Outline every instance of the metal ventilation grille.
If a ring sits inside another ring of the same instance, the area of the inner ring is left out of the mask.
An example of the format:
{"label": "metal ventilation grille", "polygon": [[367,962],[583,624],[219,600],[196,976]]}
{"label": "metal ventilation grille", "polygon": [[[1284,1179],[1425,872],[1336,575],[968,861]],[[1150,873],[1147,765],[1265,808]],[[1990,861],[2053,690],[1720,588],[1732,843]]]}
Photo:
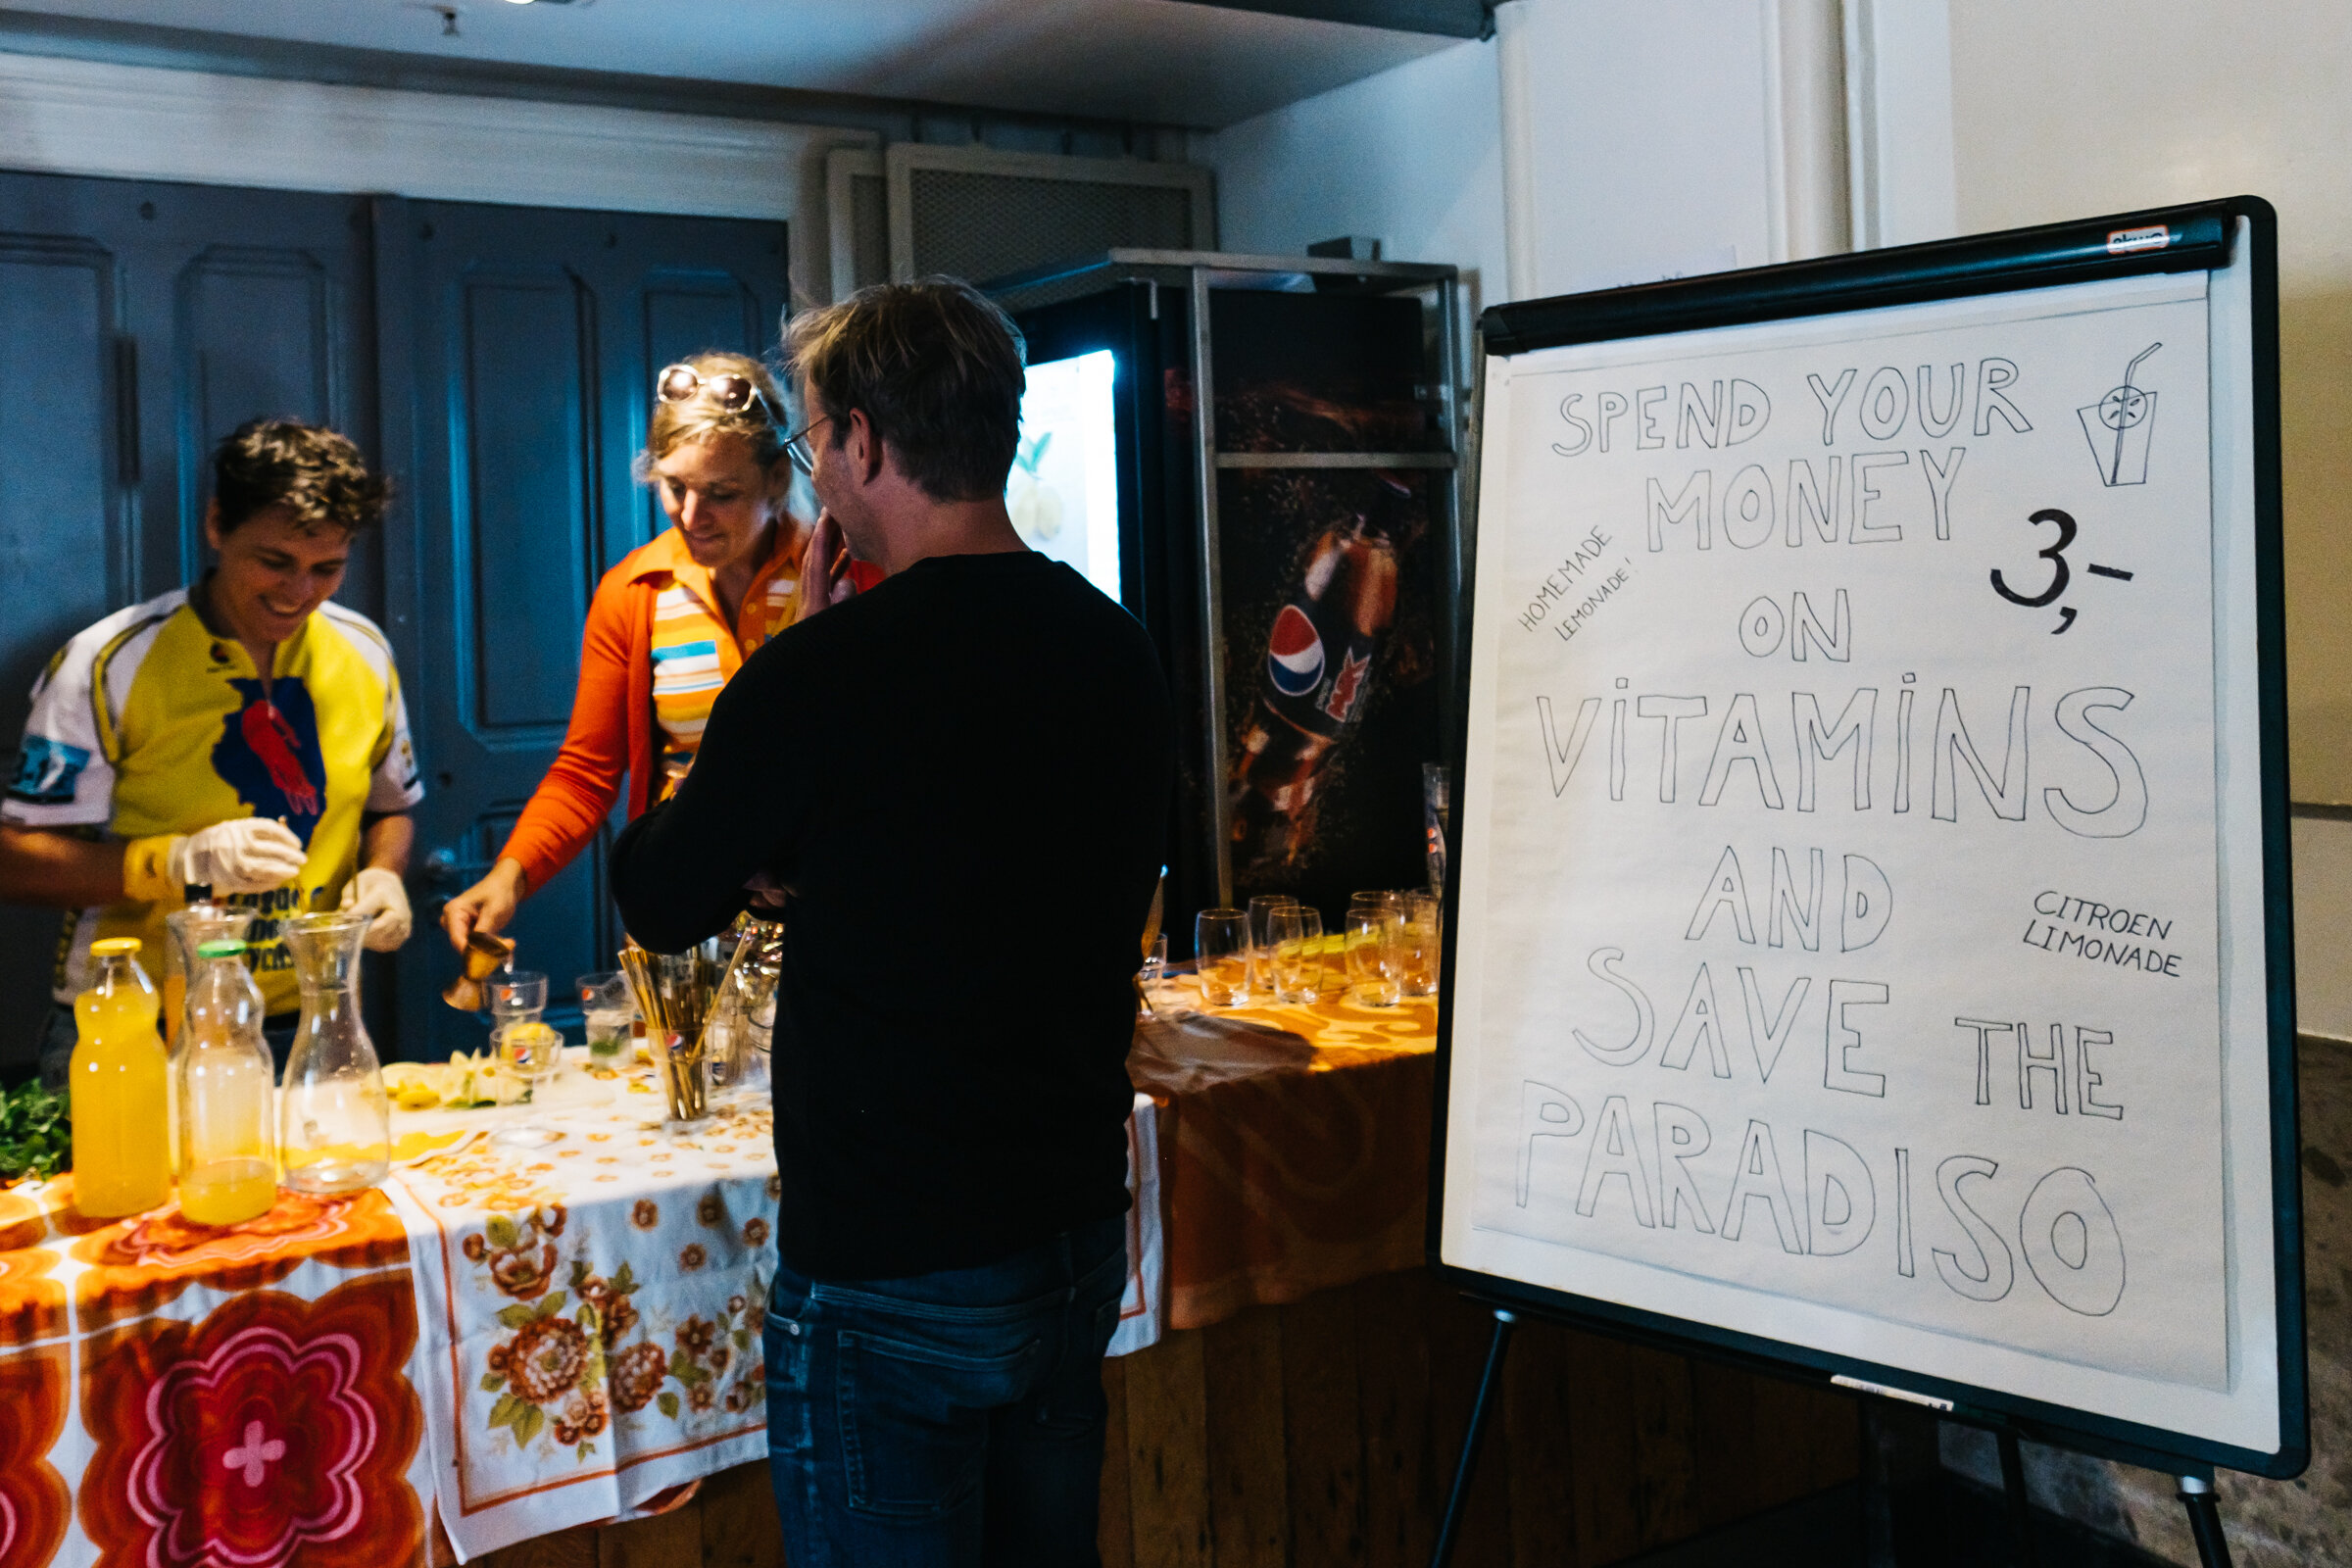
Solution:
{"label": "metal ventilation grille", "polygon": [[1078,259],[1115,247],[1190,249],[1204,241],[1208,226],[1196,192],[1183,186],[1002,174],[917,167],[906,172],[913,275],[943,273],[981,282],[1049,264]]}
{"label": "metal ventilation grille", "polygon": [[[889,217],[886,179],[878,172],[870,175],[855,172],[849,177],[851,287],[860,287],[890,279]],[[837,295],[848,291],[837,286]]]}

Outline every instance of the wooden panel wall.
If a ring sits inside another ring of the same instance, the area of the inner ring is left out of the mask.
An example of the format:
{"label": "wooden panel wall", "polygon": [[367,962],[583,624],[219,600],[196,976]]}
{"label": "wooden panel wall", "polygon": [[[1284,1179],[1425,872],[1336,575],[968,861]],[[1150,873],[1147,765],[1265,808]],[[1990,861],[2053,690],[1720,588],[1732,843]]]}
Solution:
{"label": "wooden panel wall", "polygon": [[[1112,1414],[1103,1494],[1104,1568],[1318,1568],[1328,1564],[1419,1568],[1428,1561],[1492,1331],[1486,1312],[1415,1271],[1373,1279],[1283,1308],[1260,1308],[1105,1365]],[[1490,1430],[1454,1562],[1461,1568],[1581,1568],[1619,1560],[1858,1476],[1859,1408],[1845,1397],[1541,1323],[1524,1322],[1511,1346],[1502,1406]]]}
{"label": "wooden panel wall", "polygon": [[[1102,1501],[1104,1568],[1422,1568],[1428,1561],[1491,1333],[1491,1316],[1417,1271],[1380,1277],[1281,1308],[1258,1308],[1104,1365],[1110,1415]],[[1529,1321],[1513,1339],[1502,1407],[1490,1430],[1455,1563],[1461,1568],[1579,1568],[1612,1562],[1856,1477],[1860,1458],[1858,1406],[1847,1397]],[[714,1476],[692,1503],[662,1518],[549,1538],[491,1554],[491,1568],[766,1568],[782,1559],[763,1466]]]}

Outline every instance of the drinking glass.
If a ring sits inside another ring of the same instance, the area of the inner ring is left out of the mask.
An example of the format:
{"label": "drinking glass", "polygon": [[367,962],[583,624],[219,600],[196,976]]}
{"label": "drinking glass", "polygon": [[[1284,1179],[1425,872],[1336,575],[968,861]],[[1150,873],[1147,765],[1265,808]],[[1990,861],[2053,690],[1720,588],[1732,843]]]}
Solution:
{"label": "drinking glass", "polygon": [[631,1043],[634,1006],[624,974],[616,970],[588,973],[575,979],[575,990],[582,1007],[588,1053],[592,1061],[606,1063],[625,1055]]}
{"label": "drinking glass", "polygon": [[[541,1021],[547,1004],[547,975],[534,971],[510,971],[494,974],[481,985],[491,1016],[493,1051],[505,1071],[529,1086],[534,1106],[543,1101],[561,1066],[562,1035]],[[535,1118],[500,1128],[492,1134],[492,1143],[509,1148],[529,1149],[544,1147],[555,1140],[555,1133]]]}
{"label": "drinking glass", "polygon": [[1289,1005],[1312,1003],[1320,987],[1322,963],[1322,934],[1320,910],[1293,903],[1271,912],[1268,947],[1272,962],[1273,988],[1278,999]]}
{"label": "drinking glass", "polygon": [[1402,928],[1400,985],[1405,996],[1424,997],[1437,994],[1442,965],[1442,936],[1443,906],[1440,898],[1413,891],[1403,896],[1404,913]]}
{"label": "drinking glass", "polygon": [[511,971],[494,975],[482,985],[495,1028],[514,1022],[537,1021],[547,1005],[548,979],[544,973],[529,971]]}
{"label": "drinking glass", "polygon": [[1197,972],[1203,1002],[1211,1005],[1226,1006],[1239,1005],[1249,1000],[1251,945],[1249,916],[1245,910],[1226,908],[1201,909],[1196,920]]}
{"label": "drinking glass", "polygon": [[1344,941],[1349,999],[1360,1004],[1382,1006],[1395,1005],[1401,998],[1402,914],[1390,903],[1357,899],[1348,909]]}
{"label": "drinking glass", "polygon": [[1155,1002],[1161,999],[1167,969],[1168,940],[1164,934],[1153,937],[1143,956],[1138,978],[1138,986],[1145,1003],[1145,1012],[1151,1012]]}
{"label": "drinking glass", "polygon": [[1269,995],[1275,989],[1271,963],[1269,920],[1274,911],[1297,902],[1291,895],[1254,895],[1248,904],[1250,944],[1250,990],[1254,995]]}

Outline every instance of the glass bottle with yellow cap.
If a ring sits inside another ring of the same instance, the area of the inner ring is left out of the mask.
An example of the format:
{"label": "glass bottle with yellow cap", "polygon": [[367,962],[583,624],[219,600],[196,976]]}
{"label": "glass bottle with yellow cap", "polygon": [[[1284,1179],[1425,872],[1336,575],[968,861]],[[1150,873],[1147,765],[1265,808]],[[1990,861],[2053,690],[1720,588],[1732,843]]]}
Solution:
{"label": "glass bottle with yellow cap", "polygon": [[89,952],[99,967],[92,987],[75,997],[77,1038],[70,1069],[75,1202],[84,1217],[106,1219],[146,1211],[165,1203],[171,1192],[167,1056],[158,1028],[160,998],[134,957],[142,946],[137,938],[112,938],[93,943]]}
{"label": "glass bottle with yellow cap", "polygon": [[186,1017],[175,1051],[179,1200],[182,1214],[201,1225],[228,1225],[258,1216],[272,1207],[277,1186],[272,1111],[273,1061],[263,1032],[263,998],[244,961],[245,942],[216,937],[200,944],[187,993]]}

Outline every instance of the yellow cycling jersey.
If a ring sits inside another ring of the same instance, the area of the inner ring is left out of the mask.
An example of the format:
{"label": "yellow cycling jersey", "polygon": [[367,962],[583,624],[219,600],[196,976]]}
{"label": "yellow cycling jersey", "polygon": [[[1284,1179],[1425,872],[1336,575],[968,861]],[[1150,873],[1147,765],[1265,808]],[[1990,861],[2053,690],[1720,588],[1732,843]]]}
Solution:
{"label": "yellow cycling jersey", "polygon": [[[281,820],[307,847],[306,864],[296,879],[279,888],[226,900],[255,909],[253,966],[270,1013],[290,1011],[299,997],[277,925],[290,911],[335,907],[358,863],[363,814],[406,811],[422,796],[391,651],[379,629],[365,616],[330,602],[275,650],[270,679],[264,682],[241,643],[208,630],[182,589],[112,614],[78,634],[54,658],[35,688],[16,777],[0,806],[0,822],[44,829],[101,829],[117,840],[190,833],[229,818],[260,816]],[[161,978],[169,904],[126,903],[78,911],[69,919],[53,985],[64,1003],[88,985],[90,942],[110,936],[139,936],[143,967]]]}

